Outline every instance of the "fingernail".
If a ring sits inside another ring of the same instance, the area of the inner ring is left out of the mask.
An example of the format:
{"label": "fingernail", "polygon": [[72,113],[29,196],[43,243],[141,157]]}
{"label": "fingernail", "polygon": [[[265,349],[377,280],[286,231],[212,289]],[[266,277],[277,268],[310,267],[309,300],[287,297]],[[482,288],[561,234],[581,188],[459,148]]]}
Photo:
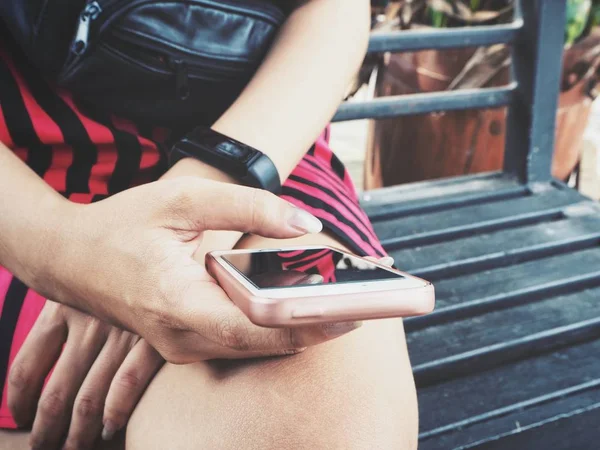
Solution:
{"label": "fingernail", "polygon": [[318,274],[310,274],[308,275],[302,279],[302,283],[311,285],[320,284],[324,282],[324,277]]}
{"label": "fingernail", "polygon": [[335,323],[325,325],[324,328],[326,336],[331,337],[338,337],[342,335],[346,334],[359,328],[362,326],[362,322],[341,322]]}
{"label": "fingernail", "polygon": [[288,220],[288,224],[292,227],[303,232],[308,233],[318,233],[322,230],[323,226],[320,220],[308,212],[297,207],[293,207],[293,212]]}
{"label": "fingernail", "polygon": [[390,256],[386,256],[380,259],[379,258],[379,263],[390,267],[394,265],[394,258]]}
{"label": "fingernail", "polygon": [[295,355],[301,353],[305,351],[307,347],[303,347],[301,348],[293,349],[289,349],[285,350],[282,352],[282,356],[290,356]]}
{"label": "fingernail", "polygon": [[107,441],[112,439],[119,428],[112,422],[113,421],[108,420],[104,423],[104,427],[101,435],[103,440]]}

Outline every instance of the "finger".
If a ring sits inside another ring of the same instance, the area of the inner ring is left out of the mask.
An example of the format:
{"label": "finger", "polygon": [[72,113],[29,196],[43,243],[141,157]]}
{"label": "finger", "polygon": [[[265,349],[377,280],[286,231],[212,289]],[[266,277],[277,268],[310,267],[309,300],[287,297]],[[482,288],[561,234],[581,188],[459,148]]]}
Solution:
{"label": "finger", "polygon": [[104,426],[102,438],[106,440],[111,439],[115,433],[126,425],[134,409],[149,383],[165,361],[157,351],[142,338],[128,354],[112,380],[106,399],[103,418]]}
{"label": "finger", "polygon": [[20,426],[30,425],[34,417],[37,403],[46,377],[59,357],[63,345],[67,337],[67,328],[66,323],[55,303],[48,301],[27,337],[11,366],[8,379],[8,406],[16,423]]}
{"label": "finger", "polygon": [[102,418],[106,399],[111,382],[133,345],[138,338],[130,333],[113,330],[92,366],[80,388],[74,403],[71,421],[64,449],[78,449],[83,450],[92,448],[102,429]]}
{"label": "finger", "polygon": [[[181,333],[182,338],[178,344],[180,353],[172,356],[184,358],[175,362],[186,363],[194,360],[185,360],[186,356],[193,358],[194,353],[201,354],[217,354],[221,352],[225,358],[233,352],[258,352],[266,354],[312,346],[335,338],[359,328],[361,323],[339,323],[287,329],[281,328],[265,328],[253,324],[236,305],[232,303],[223,290],[216,285],[208,283],[197,283],[196,289],[189,289],[182,298],[179,310],[187,324],[186,329],[192,333]],[[198,335],[205,337],[205,340],[198,339]],[[171,360],[167,355],[167,360]]]}
{"label": "finger", "polygon": [[182,177],[171,181],[172,188],[165,206],[172,217],[176,217],[176,223],[181,222],[181,227],[189,229],[190,223],[198,230],[227,230],[258,234],[265,237],[278,238],[290,238],[310,233],[319,233],[322,229],[322,224],[316,217],[266,191],[231,184],[211,182],[191,177]]}
{"label": "finger", "polygon": [[394,265],[394,258],[390,256],[386,256],[379,258],[374,257],[370,256],[368,256],[364,258],[366,259],[375,262],[377,262],[381,264],[386,266],[391,267]]}
{"label": "finger", "polygon": [[292,356],[304,352],[308,347],[303,347],[301,348],[283,350],[279,350],[271,352],[265,351],[260,351],[254,352],[250,351],[244,352],[229,351],[225,351],[225,356],[219,355],[205,358],[205,360],[216,359],[225,359],[229,360],[244,359],[255,359],[262,358],[279,357]]}
{"label": "finger", "polygon": [[99,328],[105,326],[98,321],[85,320],[85,326],[71,326],[65,347],[41,396],[38,405],[30,437],[30,445],[35,449],[52,449],[57,448],[67,432],[67,428],[75,398],[88,372],[100,350],[106,338]]}
{"label": "finger", "polygon": [[[222,344],[212,342],[203,345],[201,349],[193,349],[198,340],[198,335],[192,332],[181,333],[178,346],[180,351],[171,362],[175,364],[184,364],[203,360],[220,359],[247,359],[295,355],[304,351],[309,347],[335,339],[351,332],[361,327],[363,322],[341,322],[339,323],[323,324],[309,327],[288,329],[281,328],[277,329],[265,329],[267,336],[255,337],[261,339],[260,343],[256,342],[249,345],[245,343],[243,334],[234,338],[230,338]],[[248,350],[240,350],[247,347],[251,348]]]}

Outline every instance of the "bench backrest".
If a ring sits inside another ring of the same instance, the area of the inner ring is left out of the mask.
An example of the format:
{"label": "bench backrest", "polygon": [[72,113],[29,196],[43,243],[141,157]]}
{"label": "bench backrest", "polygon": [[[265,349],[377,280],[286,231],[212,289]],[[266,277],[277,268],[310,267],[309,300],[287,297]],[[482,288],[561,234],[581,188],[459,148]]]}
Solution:
{"label": "bench backrest", "polygon": [[333,120],[340,121],[371,118],[376,119],[438,111],[497,107],[508,106],[504,171],[516,175],[524,184],[551,180],[551,164],[554,146],[556,114],[561,76],[561,66],[564,42],[564,30],[566,10],[566,0],[516,0],[514,19],[511,24],[463,28],[415,30],[372,33],[368,53],[397,52],[482,46],[504,43],[511,45],[512,59],[512,80],[508,86],[384,97],[364,102],[347,102],[341,105]]}

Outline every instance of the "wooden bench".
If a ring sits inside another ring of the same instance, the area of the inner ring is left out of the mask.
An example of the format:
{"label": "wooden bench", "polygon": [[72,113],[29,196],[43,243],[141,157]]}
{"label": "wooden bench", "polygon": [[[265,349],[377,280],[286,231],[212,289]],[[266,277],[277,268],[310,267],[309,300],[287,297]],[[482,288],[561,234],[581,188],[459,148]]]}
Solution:
{"label": "wooden bench", "polygon": [[370,51],[394,51],[500,43],[513,43],[514,83],[506,87],[477,91],[415,95],[342,105],[335,119],[378,118],[436,110],[509,105],[507,146],[504,172],[411,184],[362,193],[362,203],[383,243],[400,268],[433,281],[436,288],[437,310],[428,316],[406,319],[407,338],[420,401],[420,449],[476,448],[481,449],[597,449],[600,418],[600,206],[550,177],[556,105],[559,82],[566,0],[523,0],[512,25],[441,31],[412,31],[374,36]]}

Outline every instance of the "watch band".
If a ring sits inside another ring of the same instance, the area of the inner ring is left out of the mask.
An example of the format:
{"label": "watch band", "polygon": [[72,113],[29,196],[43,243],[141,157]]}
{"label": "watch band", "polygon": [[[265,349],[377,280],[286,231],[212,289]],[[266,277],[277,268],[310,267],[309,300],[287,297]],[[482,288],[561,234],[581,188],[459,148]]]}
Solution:
{"label": "watch band", "polygon": [[263,189],[277,194],[281,194],[281,182],[276,167],[269,157],[258,150],[234,139],[208,128],[198,127],[174,145],[169,154],[169,166],[173,166],[178,161],[186,157],[190,157],[204,162],[228,174],[248,186]]}

